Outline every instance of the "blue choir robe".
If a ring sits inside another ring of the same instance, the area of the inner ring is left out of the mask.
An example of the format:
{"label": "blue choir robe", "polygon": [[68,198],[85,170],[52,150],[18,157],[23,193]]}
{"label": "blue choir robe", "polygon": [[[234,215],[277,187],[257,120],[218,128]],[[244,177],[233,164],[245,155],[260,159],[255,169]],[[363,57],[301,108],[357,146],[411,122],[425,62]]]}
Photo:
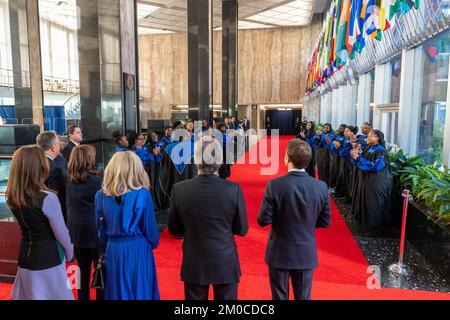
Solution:
{"label": "blue choir robe", "polygon": [[230,160],[233,161],[233,158],[234,144],[233,140],[225,133],[222,133],[222,137],[223,159],[223,163],[220,168],[219,171],[219,177],[223,179],[228,179],[231,175],[231,163],[227,163],[227,155]]}
{"label": "blue choir robe", "polygon": [[312,159],[307,168],[306,167],[306,172],[312,177],[316,177],[315,173],[316,163],[316,159],[317,139],[317,135],[313,132],[309,131],[305,131],[304,134],[305,134],[305,138],[304,138],[300,135],[297,136],[296,139],[300,139],[308,143],[310,146],[312,150]]}
{"label": "blue choir robe", "polygon": [[386,147],[379,145],[365,147],[362,153],[359,153],[359,157],[356,164],[361,173],[357,186],[354,193],[354,198],[353,213],[360,226],[365,230],[369,230],[373,228],[379,227],[390,220],[390,214],[392,206],[393,186],[393,178],[389,163],[389,156]]}
{"label": "blue choir robe", "polygon": [[[328,185],[332,188],[337,188],[343,176],[343,174],[341,171],[341,163],[343,160],[340,155],[342,149],[344,144],[345,139],[345,135],[336,135],[330,145],[331,158],[330,179],[330,185]],[[340,148],[336,148],[333,142],[335,141],[340,143]]]}
{"label": "blue choir robe", "polygon": [[330,144],[334,139],[334,135],[330,132],[322,133],[321,137],[316,135],[316,143],[317,154],[316,156],[319,179],[325,182],[330,186],[330,176],[332,156],[331,154],[330,145],[325,141],[328,136],[330,139]]}
{"label": "blue choir robe", "polygon": [[106,248],[105,267],[106,273],[105,300],[160,300],[153,250],[159,245],[159,231],[157,227],[152,199],[149,191],[145,189],[140,190],[133,190],[118,198],[106,196],[101,189],[96,195],[95,203],[97,227],[99,231],[99,239],[107,243]]}
{"label": "blue choir robe", "polygon": [[[163,153],[161,163],[162,170],[159,181],[159,184],[161,188],[161,209],[167,210],[169,206],[169,201],[173,185],[180,182],[194,178],[197,174],[197,167],[193,161],[194,153],[194,141],[190,138],[189,140],[180,142],[181,141],[174,142],[166,147]],[[184,154],[185,150],[189,154]]]}
{"label": "blue choir robe", "polygon": [[117,146],[116,149],[116,153],[129,151],[129,148],[125,147]]}

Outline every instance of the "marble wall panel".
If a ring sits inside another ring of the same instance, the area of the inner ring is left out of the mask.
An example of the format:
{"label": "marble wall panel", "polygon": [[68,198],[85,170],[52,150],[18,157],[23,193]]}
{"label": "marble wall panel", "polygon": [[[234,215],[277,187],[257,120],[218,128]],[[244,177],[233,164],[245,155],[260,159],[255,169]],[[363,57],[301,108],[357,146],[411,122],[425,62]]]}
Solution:
{"label": "marble wall panel", "polygon": [[[238,75],[239,79],[238,88],[238,101],[239,105],[252,104],[268,104],[299,103],[303,102],[308,59],[317,40],[322,24],[318,21],[306,28],[288,28],[243,30],[239,31],[238,42]],[[185,34],[142,35],[139,39],[139,53],[141,96],[141,113],[143,118],[171,118],[171,105],[188,105],[188,91],[187,40]],[[214,36],[214,79],[213,84],[214,104],[221,104],[222,85],[221,81],[221,35],[217,31]]]}

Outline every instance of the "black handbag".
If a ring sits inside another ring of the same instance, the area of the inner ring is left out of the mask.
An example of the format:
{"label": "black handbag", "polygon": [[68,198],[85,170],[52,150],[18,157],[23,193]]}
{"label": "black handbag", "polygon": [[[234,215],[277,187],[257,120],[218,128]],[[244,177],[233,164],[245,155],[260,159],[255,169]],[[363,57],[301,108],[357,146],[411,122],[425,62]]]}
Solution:
{"label": "black handbag", "polygon": [[[105,260],[106,256],[105,252],[106,248],[106,241],[105,244],[102,248],[99,248],[99,258],[94,270],[92,284],[91,283],[91,288],[104,290],[105,288],[106,273],[105,270]],[[104,223],[104,218],[102,217],[100,221],[100,228],[103,229]],[[103,194],[102,192],[101,202],[102,200],[101,204],[102,214],[103,212]]]}

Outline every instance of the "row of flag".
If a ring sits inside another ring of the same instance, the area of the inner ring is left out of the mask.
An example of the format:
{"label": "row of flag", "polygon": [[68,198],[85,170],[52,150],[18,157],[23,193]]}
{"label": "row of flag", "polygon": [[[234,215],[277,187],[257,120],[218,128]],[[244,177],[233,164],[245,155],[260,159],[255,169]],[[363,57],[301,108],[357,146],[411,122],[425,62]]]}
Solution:
{"label": "row of flag", "polygon": [[308,66],[309,70],[306,89],[306,94],[310,94],[327,81],[338,70],[340,70],[346,66],[349,60],[353,60],[357,54],[361,53],[366,46],[367,39],[376,39],[381,41],[384,32],[392,27],[396,24],[397,18],[407,13],[411,10],[420,8],[421,4],[421,0],[334,0],[331,6],[324,24],[323,32],[314,51]]}

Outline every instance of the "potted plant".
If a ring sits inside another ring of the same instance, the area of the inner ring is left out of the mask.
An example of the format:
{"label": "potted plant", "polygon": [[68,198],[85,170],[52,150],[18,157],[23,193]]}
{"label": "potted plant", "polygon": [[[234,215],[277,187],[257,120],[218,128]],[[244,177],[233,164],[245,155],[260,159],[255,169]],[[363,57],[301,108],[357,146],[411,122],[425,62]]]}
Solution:
{"label": "potted plant", "polygon": [[409,224],[412,237],[427,238],[441,242],[450,242],[450,172],[448,168],[442,168],[436,165],[416,165],[412,167],[406,167],[400,170],[400,182],[403,188],[411,190],[413,198],[409,206]]}

